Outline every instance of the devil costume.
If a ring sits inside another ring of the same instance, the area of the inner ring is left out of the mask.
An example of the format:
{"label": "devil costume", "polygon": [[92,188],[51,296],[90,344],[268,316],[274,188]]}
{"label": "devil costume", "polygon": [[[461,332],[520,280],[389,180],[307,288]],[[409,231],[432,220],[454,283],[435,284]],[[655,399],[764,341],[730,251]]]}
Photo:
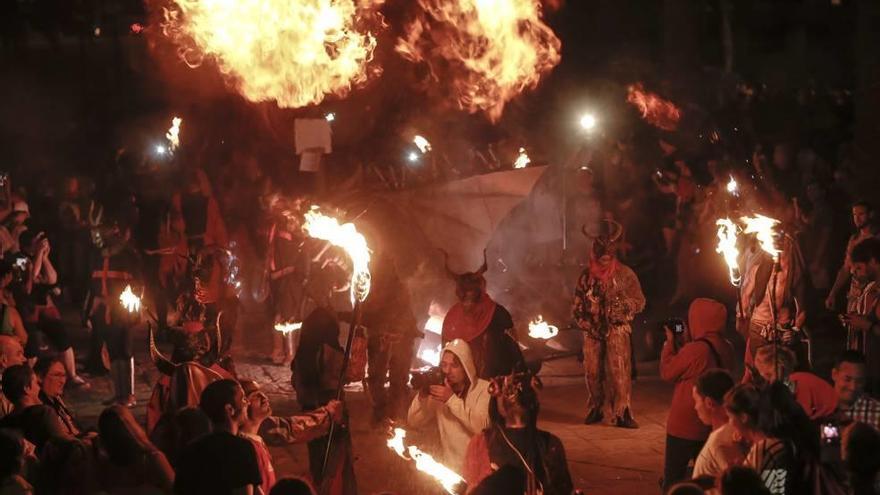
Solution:
{"label": "devil costume", "polygon": [[475,272],[458,274],[450,270],[448,263],[448,256],[444,251],[447,274],[456,282],[456,295],[459,300],[449,311],[443,321],[441,337],[443,344],[459,338],[466,341],[470,346],[478,377],[486,379],[505,374],[523,368],[524,364],[522,353],[512,334],[514,325],[510,314],[507,309],[493,300],[486,291],[486,282],[484,275],[488,267],[484,250],[484,262],[480,269]]}
{"label": "devil costume", "polygon": [[616,259],[617,244],[622,236],[624,228],[618,223],[606,219],[600,226],[602,231],[594,240],[588,267],[581,274],[575,291],[573,305],[573,317],[578,327],[585,332],[583,352],[588,401],[586,424],[597,423],[604,419],[612,425],[633,428],[638,427],[631,410],[632,350],[631,346],[632,322],[635,315],[643,310],[646,302],[637,276],[630,268]]}
{"label": "devil costume", "polygon": [[[491,426],[472,438],[468,446],[463,475],[469,487],[475,488],[495,471],[507,466],[522,472],[526,482],[525,495],[569,495],[573,487],[562,442],[555,435],[537,428],[537,418],[539,407],[536,389],[540,388],[540,382],[527,372],[494,378],[489,387],[489,392],[493,397],[489,406]],[[508,424],[514,414],[521,415],[522,425]]]}
{"label": "devil costume", "polygon": [[[398,276],[393,259],[384,253],[374,258],[372,269],[372,290],[370,296],[363,304],[362,322],[368,333],[368,366],[369,374],[367,380],[368,389],[373,405],[373,420],[376,424],[386,418],[397,418],[408,401],[407,384],[414,351],[414,339],[422,334],[417,330],[417,323],[411,309],[408,289]],[[386,393],[385,381],[390,382],[390,387]]]}
{"label": "devil costume", "polygon": [[[269,256],[267,262],[267,277],[271,291],[275,323],[302,322],[304,316],[303,312],[306,301],[306,284],[311,266],[305,239],[298,233],[302,230],[298,224],[285,219],[283,224],[274,226],[269,235]],[[280,364],[288,360],[293,353],[291,335],[274,332],[273,337],[273,362]]]}
{"label": "devil costume", "polygon": [[103,229],[95,230],[99,226],[93,226],[93,240],[97,249],[92,252],[90,266],[91,276],[84,314],[91,324],[90,354],[87,367],[93,371],[105,370],[102,355],[102,348],[105,344],[109,356],[111,379],[115,396],[106,403],[118,403],[130,406],[134,405],[134,367],[132,330],[139,320],[139,312],[129,312],[120,301],[120,296],[128,286],[136,294],[142,293],[141,261],[136,251],[128,244],[128,227],[117,224],[111,224]]}

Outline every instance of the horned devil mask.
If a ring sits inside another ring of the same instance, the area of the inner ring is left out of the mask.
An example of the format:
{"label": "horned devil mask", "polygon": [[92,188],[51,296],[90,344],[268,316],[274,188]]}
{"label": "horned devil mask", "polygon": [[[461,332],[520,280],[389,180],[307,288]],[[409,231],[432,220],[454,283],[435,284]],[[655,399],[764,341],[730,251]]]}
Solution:
{"label": "horned devil mask", "polygon": [[598,260],[605,255],[616,256],[620,241],[624,232],[623,226],[619,223],[612,220],[604,219],[600,221],[598,235],[594,235],[587,231],[586,226],[582,226],[582,233],[589,239],[593,241],[592,248],[592,252],[593,258]]}
{"label": "horned devil mask", "polygon": [[456,294],[459,300],[463,301],[471,295],[476,294],[477,300],[486,290],[486,281],[484,275],[488,269],[486,254],[486,250],[483,250],[484,259],[482,266],[477,271],[458,274],[450,269],[449,264],[449,256],[446,251],[442,251],[444,255],[444,260],[446,273],[456,284]]}

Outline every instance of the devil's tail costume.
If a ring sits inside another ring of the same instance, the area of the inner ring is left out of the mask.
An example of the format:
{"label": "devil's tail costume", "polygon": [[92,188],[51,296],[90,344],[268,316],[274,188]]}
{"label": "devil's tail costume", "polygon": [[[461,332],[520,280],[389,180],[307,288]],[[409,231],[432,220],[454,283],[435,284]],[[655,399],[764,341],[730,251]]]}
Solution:
{"label": "devil's tail costume", "polygon": [[599,422],[604,419],[611,424],[624,427],[638,427],[631,412],[631,373],[632,369],[631,352],[631,322],[636,314],[643,310],[646,302],[636,275],[631,269],[617,260],[615,253],[617,245],[623,233],[622,225],[606,219],[601,226],[603,230],[594,239],[589,265],[581,274],[575,291],[573,305],[573,317],[576,323],[585,333],[583,352],[588,401],[586,424]]}
{"label": "devil's tail costume", "polygon": [[486,291],[486,282],[484,275],[488,268],[485,250],[483,264],[477,271],[460,274],[453,272],[448,266],[448,255],[444,252],[446,273],[456,282],[456,294],[459,300],[449,311],[443,321],[441,338],[444,344],[455,339],[461,339],[469,343],[476,368],[478,377],[486,379],[521,369],[524,365],[524,360],[520,349],[512,334],[514,326],[511,316],[507,309],[493,300]]}

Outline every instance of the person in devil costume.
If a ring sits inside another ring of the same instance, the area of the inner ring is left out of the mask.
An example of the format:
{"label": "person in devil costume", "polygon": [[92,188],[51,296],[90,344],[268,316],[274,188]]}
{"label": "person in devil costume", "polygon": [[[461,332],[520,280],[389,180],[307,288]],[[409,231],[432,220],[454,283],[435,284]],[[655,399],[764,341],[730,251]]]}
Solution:
{"label": "person in devil costume", "polygon": [[476,487],[494,472],[506,466],[510,466],[523,473],[526,483],[525,495],[567,495],[573,492],[573,484],[567,465],[564,448],[559,438],[548,432],[537,428],[538,415],[540,408],[538,397],[541,384],[537,376],[526,372],[496,377],[490,382],[489,391],[492,397],[489,404],[490,427],[472,438],[468,446],[463,475],[469,487]]}
{"label": "person in devil costume", "polygon": [[[269,249],[266,270],[267,281],[271,289],[274,323],[302,322],[304,317],[304,307],[307,301],[306,285],[311,266],[311,262],[308,252],[307,240],[302,233],[301,217],[294,215],[281,215],[269,232]],[[282,364],[291,360],[294,352],[292,334],[273,331],[273,342],[272,361],[276,364]],[[301,202],[295,205],[296,210],[300,208]]]}
{"label": "person in devil costume", "polygon": [[627,428],[639,428],[631,412],[632,349],[631,345],[632,321],[635,315],[643,310],[646,302],[638,278],[632,269],[620,262],[616,256],[617,246],[623,234],[623,227],[617,222],[605,219],[600,224],[599,236],[590,236],[584,228],[584,234],[594,239],[588,266],[581,274],[575,290],[573,305],[573,317],[579,328],[585,332],[583,351],[588,400],[588,410],[584,423],[591,424],[600,422],[604,419],[612,425]]}
{"label": "person in devil costume", "polygon": [[136,296],[142,294],[141,262],[140,255],[130,246],[131,228],[124,219],[111,219],[105,224],[93,222],[93,241],[96,247],[91,256],[91,277],[84,315],[92,329],[89,360],[86,368],[93,372],[106,371],[103,359],[103,346],[105,345],[109,356],[111,381],[114,395],[103,403],[107,405],[116,403],[130,407],[135,406],[134,389],[134,366],[132,329],[139,321],[139,312],[129,312],[120,301],[120,296],[128,286]]}
{"label": "person in devil costume", "polygon": [[493,300],[486,291],[486,281],[484,276],[488,268],[485,249],[483,266],[474,272],[458,274],[449,269],[448,254],[444,252],[446,273],[456,282],[456,295],[459,301],[449,311],[443,320],[441,336],[443,345],[455,339],[462,339],[470,345],[478,377],[485,379],[509,373],[524,365],[524,358],[516,340],[512,334],[514,326],[511,315],[507,309]]}

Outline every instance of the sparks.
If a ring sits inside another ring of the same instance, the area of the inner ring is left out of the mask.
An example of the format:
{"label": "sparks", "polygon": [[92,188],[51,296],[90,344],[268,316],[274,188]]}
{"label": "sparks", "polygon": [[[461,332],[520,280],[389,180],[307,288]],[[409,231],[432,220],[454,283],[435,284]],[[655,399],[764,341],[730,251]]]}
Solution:
{"label": "sparks", "polygon": [[405,29],[405,34],[398,41],[396,50],[410,62],[426,64],[434,81],[444,81],[452,99],[459,108],[472,113],[483,112],[495,123],[502,115],[505,105],[522,92],[536,87],[544,76],[560,62],[561,43],[550,27],[543,22],[540,2],[533,0],[417,0],[422,12]]}
{"label": "sparks", "polygon": [[537,339],[548,340],[559,334],[559,328],[546,322],[540,314],[537,318],[529,323],[529,336]]}
{"label": "sparks", "polygon": [[643,119],[650,124],[662,130],[673,131],[677,128],[681,115],[681,111],[671,102],[654,93],[645,90],[641,82],[628,86],[628,92],[627,101],[635,106],[640,112]]}
{"label": "sparks", "polygon": [[526,152],[525,148],[521,147],[519,150],[519,154],[517,158],[514,163],[514,168],[517,169],[526,168],[531,162],[530,158]]}
{"label": "sparks", "polygon": [[728,267],[730,281],[734,286],[738,286],[741,282],[741,278],[738,261],[739,253],[737,245],[737,237],[738,227],[733,221],[728,218],[716,220],[718,228],[717,234],[719,241],[715,251],[722,255]]}
{"label": "sparks", "polygon": [[275,330],[284,334],[288,334],[294,331],[302,329],[302,322],[297,322],[289,321],[287,322],[280,322],[275,324],[274,327]]}
{"label": "sparks", "polygon": [[246,98],[254,102],[275,101],[281,108],[297,108],[319,103],[329,95],[345,96],[354,88],[380,72],[380,68],[368,71],[368,63],[372,60],[376,42],[374,34],[358,30],[362,20],[382,4],[381,0],[189,0],[174,0],[164,11],[163,33],[178,45],[178,54],[188,66],[197,67],[206,59],[214,60],[226,81]]}
{"label": "sparks", "polygon": [[172,125],[167,132],[165,136],[169,143],[169,147],[168,149],[172,152],[178,148],[180,143],[179,138],[180,126],[182,122],[181,118],[175,116],[172,119]]}
{"label": "sparks", "polygon": [[331,122],[335,121],[336,115],[335,117],[335,113],[330,112],[332,113],[327,113],[325,116],[325,120],[329,122]]}
{"label": "sparks", "polygon": [[311,237],[327,241],[334,245],[343,249],[351,259],[353,270],[351,281],[351,300],[353,305],[356,301],[362,302],[366,299],[370,291],[371,281],[371,275],[369,270],[370,254],[365,237],[360,234],[352,223],[347,223],[340,225],[337,219],[321,213],[318,208],[313,206],[305,215],[303,229]]}
{"label": "sparks", "polygon": [[123,292],[120,295],[119,299],[124,308],[129,312],[132,313],[139,311],[141,306],[141,299],[133,293],[130,285],[127,285]]}
{"label": "sparks", "polygon": [[402,458],[410,461],[414,461],[416,469],[425,473],[437,480],[449,494],[461,493],[464,480],[461,476],[442,464],[436,461],[433,457],[414,446],[407,446],[403,443],[407,432],[401,428],[394,428],[392,437],[387,440],[387,446],[395,452]]}
{"label": "sparks", "polygon": [[743,230],[744,234],[754,234],[759,242],[762,249],[773,258],[774,262],[778,260],[779,254],[782,252],[776,247],[775,234],[775,228],[780,222],[778,220],[758,214],[752,217],[742,217],[741,220],[745,226]]}

